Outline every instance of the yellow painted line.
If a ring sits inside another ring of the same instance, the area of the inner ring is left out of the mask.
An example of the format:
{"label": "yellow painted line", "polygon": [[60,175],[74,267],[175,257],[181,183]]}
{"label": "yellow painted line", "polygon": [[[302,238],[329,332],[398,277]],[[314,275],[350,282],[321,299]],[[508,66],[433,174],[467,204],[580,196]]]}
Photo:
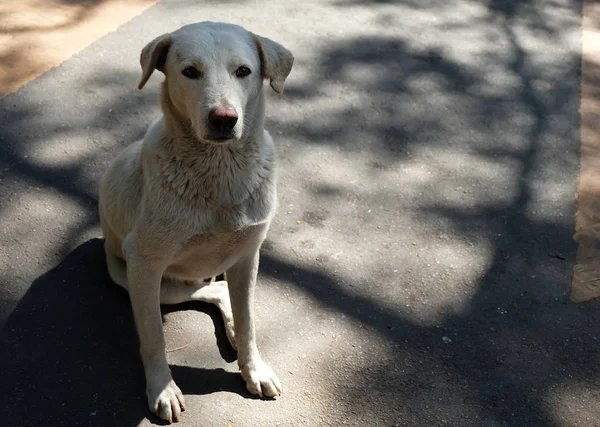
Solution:
{"label": "yellow painted line", "polygon": [[585,0],[582,19],[582,70],[580,114],[581,118],[581,149],[579,182],[577,195],[578,207],[576,218],[576,232],[575,237],[579,244],[576,264],[574,268],[571,290],[571,301],[581,302],[600,297],[600,108],[600,5],[594,0]]}
{"label": "yellow painted line", "polygon": [[160,0],[106,0],[73,2],[64,0],[1,0],[0,5],[0,97],[16,91],[23,85],[41,75],[50,69],[59,65],[74,54],[80,51],[102,36],[116,29]]}

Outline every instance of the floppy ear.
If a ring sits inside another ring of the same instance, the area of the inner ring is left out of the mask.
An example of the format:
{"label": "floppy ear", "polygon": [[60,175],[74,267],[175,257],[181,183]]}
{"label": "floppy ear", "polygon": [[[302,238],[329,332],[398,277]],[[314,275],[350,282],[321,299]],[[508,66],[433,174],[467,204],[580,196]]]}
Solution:
{"label": "floppy ear", "polygon": [[168,51],[171,44],[171,34],[167,33],[156,38],[146,45],[142,50],[140,57],[140,62],[142,69],[142,76],[137,89],[142,89],[152,74],[155,68],[156,69],[164,73],[164,67]]}
{"label": "floppy ear", "polygon": [[289,74],[292,68],[294,58],[291,52],[281,45],[269,39],[253,34],[254,40],[257,46],[261,61],[261,67],[262,77],[270,80],[270,85],[277,94],[282,94],[285,80]]}

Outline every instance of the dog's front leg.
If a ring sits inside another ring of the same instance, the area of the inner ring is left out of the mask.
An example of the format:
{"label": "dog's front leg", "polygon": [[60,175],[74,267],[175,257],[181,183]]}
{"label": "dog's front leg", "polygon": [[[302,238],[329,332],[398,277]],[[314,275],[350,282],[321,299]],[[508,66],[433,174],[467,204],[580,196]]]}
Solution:
{"label": "dog's front leg", "polygon": [[238,352],[238,363],[248,391],[253,394],[261,396],[277,397],[282,391],[280,382],[272,370],[261,358],[255,340],[253,299],[259,261],[259,250],[241,259],[231,268],[227,272],[227,276],[233,315],[236,340]]}
{"label": "dog's front leg", "polygon": [[164,420],[170,423],[174,420],[178,421],[182,410],[186,410],[182,393],[173,380],[166,358],[165,345],[160,308],[160,289],[162,277],[166,265],[159,260],[145,258],[136,250],[130,234],[124,243],[130,297],[140,342],[140,350],[145,372],[146,382],[146,393],[150,410]]}

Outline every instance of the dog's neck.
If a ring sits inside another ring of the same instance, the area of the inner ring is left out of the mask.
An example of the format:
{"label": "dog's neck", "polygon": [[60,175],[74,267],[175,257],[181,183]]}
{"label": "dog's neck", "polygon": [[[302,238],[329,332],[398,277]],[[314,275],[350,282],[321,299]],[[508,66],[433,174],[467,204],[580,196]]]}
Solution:
{"label": "dog's neck", "polygon": [[229,143],[217,144],[200,140],[196,135],[189,120],[178,111],[169,96],[166,80],[162,87],[161,104],[164,116],[165,149],[161,167],[163,175],[171,187],[182,197],[202,201],[208,201],[224,206],[233,206],[241,204],[259,190],[265,180],[272,177],[274,170],[274,151],[272,146],[264,143],[263,132],[264,103],[260,98],[260,113],[259,118],[250,129],[244,129],[245,136],[241,140]]}

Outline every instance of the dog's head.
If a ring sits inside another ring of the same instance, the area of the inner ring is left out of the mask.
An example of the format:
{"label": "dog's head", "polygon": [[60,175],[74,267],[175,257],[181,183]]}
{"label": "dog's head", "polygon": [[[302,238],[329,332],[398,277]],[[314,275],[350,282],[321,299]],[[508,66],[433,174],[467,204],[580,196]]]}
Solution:
{"label": "dog's head", "polygon": [[263,117],[258,117],[262,112],[257,103],[262,102],[262,79],[269,79],[271,87],[278,93],[282,93],[285,80],[292,69],[293,56],[286,48],[271,40],[255,35],[236,25],[210,22],[203,22],[186,26],[176,31],[158,37],[145,46],[141,53],[142,76],[138,88],[142,89],[155,69],[165,73],[168,91],[167,95],[179,114],[189,119],[192,129],[200,140],[216,143],[241,139],[245,129],[250,129]]}

